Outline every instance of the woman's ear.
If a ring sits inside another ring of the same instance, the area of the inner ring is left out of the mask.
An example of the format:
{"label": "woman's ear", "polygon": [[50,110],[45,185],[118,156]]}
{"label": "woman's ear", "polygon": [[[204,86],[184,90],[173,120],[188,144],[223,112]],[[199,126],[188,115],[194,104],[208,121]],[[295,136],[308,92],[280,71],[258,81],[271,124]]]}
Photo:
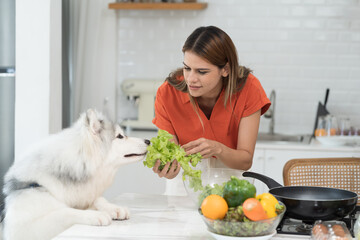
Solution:
{"label": "woman's ear", "polygon": [[229,74],[229,63],[225,63],[227,64],[222,68],[222,75],[221,73],[222,77],[227,77]]}

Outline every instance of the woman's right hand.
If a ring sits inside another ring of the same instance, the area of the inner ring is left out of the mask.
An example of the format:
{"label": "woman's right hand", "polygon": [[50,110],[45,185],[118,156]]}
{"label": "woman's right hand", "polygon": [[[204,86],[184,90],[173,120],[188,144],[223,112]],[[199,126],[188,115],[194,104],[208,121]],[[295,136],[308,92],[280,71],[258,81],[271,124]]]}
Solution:
{"label": "woman's right hand", "polygon": [[159,177],[164,177],[170,179],[171,179],[175,178],[178,174],[180,170],[181,166],[175,159],[172,163],[170,168],[170,162],[167,162],[162,170],[159,170],[160,162],[160,160],[157,160],[153,168],[153,171],[158,174]]}

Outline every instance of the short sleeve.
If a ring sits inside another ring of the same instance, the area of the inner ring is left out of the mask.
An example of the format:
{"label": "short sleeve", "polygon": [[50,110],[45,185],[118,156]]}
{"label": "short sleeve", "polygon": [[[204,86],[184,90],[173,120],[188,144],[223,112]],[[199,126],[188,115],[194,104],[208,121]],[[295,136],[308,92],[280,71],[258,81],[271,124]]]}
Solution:
{"label": "short sleeve", "polygon": [[243,113],[243,117],[247,117],[261,109],[261,115],[263,115],[269,108],[271,104],[271,103],[266,94],[258,79],[252,75],[249,75],[248,84],[246,84],[247,95],[245,104],[245,108]]}
{"label": "short sleeve", "polygon": [[172,125],[167,112],[165,103],[166,95],[163,90],[164,90],[163,85],[166,84],[165,82],[164,84],[158,88],[155,100],[155,107],[154,105],[155,111],[155,116],[151,123],[155,124],[159,129],[165,130],[170,133],[170,134],[175,135],[175,131]]}

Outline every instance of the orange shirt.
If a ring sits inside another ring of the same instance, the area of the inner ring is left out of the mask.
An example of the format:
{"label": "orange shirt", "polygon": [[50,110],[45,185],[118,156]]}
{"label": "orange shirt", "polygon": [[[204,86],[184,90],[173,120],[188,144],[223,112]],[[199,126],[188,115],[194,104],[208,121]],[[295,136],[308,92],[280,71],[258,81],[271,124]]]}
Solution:
{"label": "orange shirt", "polygon": [[238,136],[238,129],[241,118],[252,114],[261,109],[261,114],[264,114],[268,109],[271,103],[257,78],[250,73],[247,80],[242,90],[232,96],[231,107],[228,100],[225,110],[224,103],[224,89],[221,93],[211,113],[210,119],[207,118],[203,112],[199,109],[199,113],[204,125],[204,130],[187,94],[177,90],[165,81],[158,89],[155,102],[155,117],[152,122],[159,128],[167,131],[172,134],[178,136],[180,146],[184,144],[202,137],[220,142],[231,148],[236,149]]}

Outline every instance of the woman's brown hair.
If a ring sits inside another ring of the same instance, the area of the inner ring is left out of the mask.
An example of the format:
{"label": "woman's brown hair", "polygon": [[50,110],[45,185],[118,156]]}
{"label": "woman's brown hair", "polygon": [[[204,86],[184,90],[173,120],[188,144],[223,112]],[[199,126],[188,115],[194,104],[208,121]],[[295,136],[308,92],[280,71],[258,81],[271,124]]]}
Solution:
{"label": "woman's brown hair", "polygon": [[[200,27],[194,30],[187,39],[182,49],[183,53],[188,51],[193,53],[206,60],[210,63],[217,66],[220,69],[224,68],[228,63],[229,71],[228,77],[222,77],[223,84],[223,88],[225,88],[224,103],[225,108],[228,101],[231,103],[231,95],[241,90],[245,83],[248,76],[251,71],[250,69],[243,66],[239,66],[236,48],[231,39],[224,31],[214,26],[209,26],[205,27]],[[179,68],[170,74],[166,81],[167,81],[178,90],[188,93],[188,89],[185,81],[183,81],[183,68]],[[189,94],[190,100],[199,116],[194,98]]]}

